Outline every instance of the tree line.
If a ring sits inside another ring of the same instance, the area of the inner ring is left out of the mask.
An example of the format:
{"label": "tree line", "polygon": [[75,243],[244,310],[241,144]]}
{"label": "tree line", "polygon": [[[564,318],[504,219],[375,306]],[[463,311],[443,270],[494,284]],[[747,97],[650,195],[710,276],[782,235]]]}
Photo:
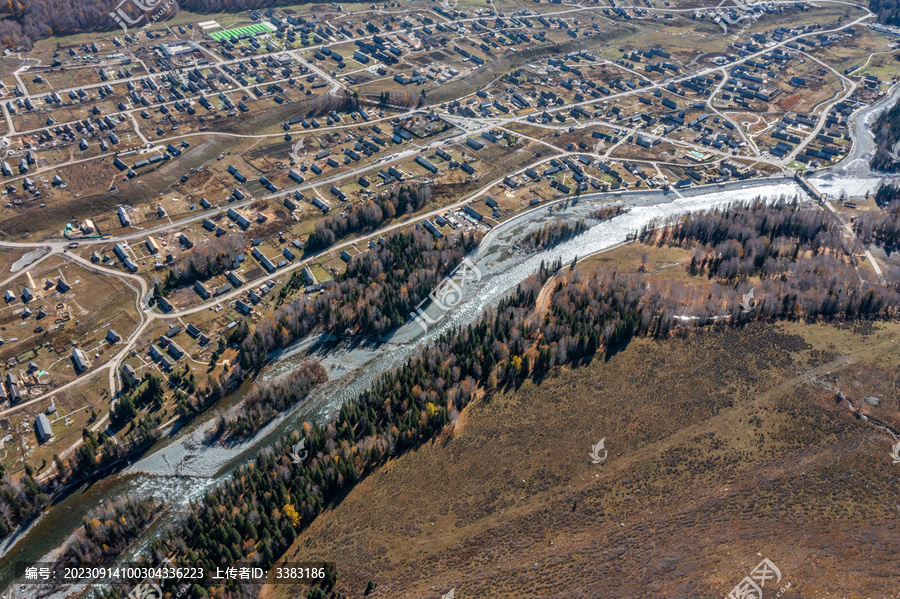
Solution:
{"label": "tree line", "polygon": [[[6,47],[29,46],[35,41],[54,35],[67,34],[91,31],[113,30],[120,27],[109,15],[115,11],[121,0],[92,0],[88,2],[65,3],[52,0],[13,0],[4,7],[9,15],[0,20],[0,44]],[[139,17],[142,13],[138,8],[126,3],[123,7],[131,19]]]}
{"label": "tree line", "polygon": [[838,260],[848,260],[841,243],[841,234],[833,220],[823,211],[810,210],[794,199],[780,198],[773,204],[758,200],[747,204],[715,209],[704,213],[679,218],[669,226],[660,228],[658,221],[646,225],[638,236],[641,242],[692,248],[691,274],[705,273],[711,278],[733,281],[759,275],[773,276],[791,269],[799,256],[831,256]]}
{"label": "tree line", "polygon": [[882,207],[896,200],[900,200],[900,187],[888,183],[882,182],[876,190],[875,199],[877,205]]}
{"label": "tree line", "polygon": [[327,380],[327,373],[318,360],[311,360],[300,365],[288,374],[272,381],[257,382],[236,411],[220,418],[216,433],[219,437],[241,438],[253,433],[270,421],[276,414],[302,400],[319,384]]}
{"label": "tree line", "polygon": [[856,233],[861,242],[865,244],[875,244],[882,247],[889,254],[900,248],[900,198],[893,199],[879,210],[860,215],[856,219],[853,224]]}
{"label": "tree line", "polygon": [[[900,141],[900,100],[888,110],[882,111],[875,120],[871,128],[874,138],[876,149],[870,160],[871,167],[875,170],[890,172],[900,171],[900,160],[895,159],[898,153],[893,147]],[[892,19],[897,20],[897,14],[894,10]],[[889,0],[895,2],[897,0]]]}
{"label": "tree line", "polygon": [[573,238],[587,231],[589,227],[584,219],[580,219],[574,223],[570,223],[558,218],[552,222],[546,223],[539,229],[531,232],[516,244],[516,248],[528,251],[535,251],[548,248]]}
{"label": "tree line", "polygon": [[80,564],[108,564],[131,544],[138,536],[154,520],[161,506],[156,498],[139,498],[131,496],[125,496],[99,508],[92,513],[83,517],[83,529],[77,529],[75,537],[65,546],[59,559],[60,566],[76,566]]}
{"label": "tree line", "polygon": [[212,277],[220,275],[231,269],[236,257],[243,252],[246,245],[246,239],[242,233],[235,233],[211,238],[207,241],[195,246],[170,269],[163,280],[155,282],[154,293],[156,297],[165,297],[173,290],[178,287],[192,284],[196,281],[204,281]]}
{"label": "tree line", "polygon": [[[448,236],[438,240],[424,230],[415,229],[408,232],[399,232],[387,237],[376,247],[351,259],[345,272],[336,278],[335,283],[310,299],[303,296],[263,317],[252,332],[247,328],[241,342],[238,365],[245,372],[255,370],[265,362],[269,353],[304,337],[317,328],[339,336],[356,335],[379,337],[405,323],[414,309],[434,287],[479,242],[476,233]],[[303,276],[295,271],[287,286],[300,287]]]}
{"label": "tree line", "polygon": [[[551,247],[575,237],[587,231],[590,227],[585,219],[580,219],[573,223],[558,218],[553,221],[546,223],[539,229],[530,233],[516,243],[516,247],[528,251],[534,251]],[[588,218],[597,221],[606,221],[627,211],[623,205],[612,205],[598,208],[590,212]],[[568,201],[563,205],[568,208]]]}
{"label": "tree line", "polygon": [[869,9],[877,15],[877,20],[882,23],[896,26],[900,26],[900,2],[897,0],[869,0]]}
{"label": "tree line", "polygon": [[305,247],[306,253],[313,253],[329,247],[337,240],[351,234],[376,227],[398,215],[411,214],[426,204],[433,194],[430,186],[401,186],[380,194],[377,198],[361,201],[350,206],[343,213],[331,215],[317,221]]}
{"label": "tree line", "polygon": [[0,473],[3,477],[0,481],[0,537],[5,537],[16,527],[22,525],[41,512],[50,502],[53,488],[49,485],[41,485],[35,480],[33,467],[27,466],[24,474],[17,479],[5,472],[5,468],[0,469]]}
{"label": "tree line", "polygon": [[[98,31],[115,31],[122,26],[109,14],[122,9],[128,16],[125,20],[131,27],[138,28],[144,26],[150,16],[141,7],[129,2],[124,3],[120,0],[91,0],[87,2],[64,3],[53,0],[11,0],[0,11],[7,14],[0,22],[0,44],[6,47],[31,46],[35,41],[56,35]],[[170,5],[160,1],[155,3],[144,2],[152,10],[148,12],[154,16],[159,9],[166,9],[165,15],[160,20],[165,20],[177,14],[182,9],[201,14],[225,12],[242,12],[247,10],[298,4],[292,0],[176,0]]]}

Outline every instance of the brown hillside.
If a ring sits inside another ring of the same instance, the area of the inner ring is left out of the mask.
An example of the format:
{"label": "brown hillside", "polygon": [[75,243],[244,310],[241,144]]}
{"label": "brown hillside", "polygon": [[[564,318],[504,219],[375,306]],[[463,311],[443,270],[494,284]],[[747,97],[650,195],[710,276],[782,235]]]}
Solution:
{"label": "brown hillside", "polygon": [[[880,406],[865,406],[866,413],[885,422],[897,418],[898,325],[850,330],[832,325],[759,325],[658,342],[640,339],[605,363],[601,360],[482,399],[464,411],[456,427],[437,442],[390,462],[354,488],[339,506],[322,514],[298,539],[285,558],[291,562],[326,559],[337,563],[337,589],[348,597],[361,597],[370,578],[379,586],[369,597],[439,597],[454,587],[456,599],[516,597],[723,597],[766,556],[782,570],[783,597],[896,597],[900,591],[900,539],[897,534],[900,470],[888,457],[892,438],[858,418],[826,386],[842,391],[857,408],[869,394],[881,398]],[[260,597],[291,599],[305,595],[305,589],[279,585],[266,588]],[[603,437],[610,454],[603,464],[592,464],[587,452]],[[770,582],[764,597],[776,597]],[[892,381],[875,389],[875,381]]]}

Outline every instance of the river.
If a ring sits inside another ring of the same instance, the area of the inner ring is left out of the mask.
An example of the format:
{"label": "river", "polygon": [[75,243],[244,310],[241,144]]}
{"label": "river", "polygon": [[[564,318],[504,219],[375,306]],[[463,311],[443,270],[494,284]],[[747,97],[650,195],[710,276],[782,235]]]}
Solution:
{"label": "river", "polygon": [[[573,259],[620,245],[629,235],[651,222],[758,197],[806,196],[791,178],[776,178],[693,188],[681,192],[653,190],[600,194],[570,200],[567,206],[551,211],[546,204],[523,213],[493,229],[469,257],[477,272],[462,289],[459,301],[445,311],[433,302],[425,311],[429,320],[436,322],[425,329],[413,319],[395,332],[383,343],[358,343],[318,338],[303,341],[276,356],[259,375],[264,379],[281,376],[313,352],[329,373],[330,380],[313,392],[303,404],[280,416],[251,439],[232,448],[204,442],[207,435],[217,422],[216,412],[211,412],[159,443],[143,457],[120,472],[72,493],[51,509],[0,560],[0,583],[6,588],[11,582],[16,561],[37,561],[62,543],[79,526],[83,515],[110,500],[129,493],[141,496],[155,496],[170,507],[164,519],[174,518],[179,509],[230,474],[237,465],[249,462],[261,448],[272,445],[282,434],[299,429],[305,420],[325,421],[334,415],[342,403],[358,395],[384,372],[401,364],[411,353],[449,329],[471,323],[538,269],[541,261],[571,263]],[[628,211],[610,220],[597,223],[579,237],[544,251],[526,254],[512,249],[516,240],[546,223],[549,218],[582,219],[599,206],[617,202],[626,206]],[[247,380],[226,402],[235,406],[254,384]]]}
{"label": "river", "polygon": [[[216,423],[216,412],[211,412],[151,449],[146,455],[117,474],[71,493],[34,525],[0,561],[0,581],[7,587],[17,561],[38,561],[65,540],[81,523],[81,516],[110,500],[129,493],[141,496],[156,496],[170,506],[171,514],[231,473],[236,466],[250,461],[260,448],[272,445],[282,434],[299,429],[304,420],[328,420],[343,402],[358,395],[382,373],[401,364],[416,349],[452,327],[471,323],[536,270],[542,261],[551,262],[558,258],[567,264],[575,258],[619,245],[632,233],[649,222],[758,196],[804,195],[790,179],[763,180],[692,189],[683,192],[641,191],[586,196],[551,216],[575,221],[586,216],[599,205],[621,201],[630,211],[592,227],[589,231],[552,249],[526,255],[512,250],[513,242],[545,223],[551,214],[545,204],[494,228],[470,257],[481,279],[465,286],[459,303],[443,313],[434,303],[425,311],[434,324],[426,331],[415,321],[408,322],[382,344],[340,342],[317,338],[300,343],[276,357],[260,374],[264,380],[290,371],[296,363],[314,351],[328,372],[331,379],[312,394],[303,405],[275,420],[248,441],[231,447],[205,443],[206,436]],[[227,400],[229,406],[238,403],[254,383],[246,380]]]}
{"label": "river", "polygon": [[829,198],[839,198],[843,193],[850,197],[856,197],[874,193],[882,182],[889,180],[895,181],[900,180],[900,173],[886,173],[873,171],[869,165],[876,149],[872,125],[881,112],[893,106],[900,98],[900,84],[896,84],[877,102],[854,113],[850,118],[849,130],[853,140],[853,146],[847,156],[839,163],[821,171],[811,178],[820,192],[827,194]]}

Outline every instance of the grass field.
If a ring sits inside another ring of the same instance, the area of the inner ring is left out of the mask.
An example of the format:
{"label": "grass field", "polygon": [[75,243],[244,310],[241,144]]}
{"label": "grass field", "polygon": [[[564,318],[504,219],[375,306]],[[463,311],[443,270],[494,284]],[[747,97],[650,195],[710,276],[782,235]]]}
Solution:
{"label": "grass field", "polygon": [[[790,588],[782,597],[891,597],[900,590],[889,586],[900,574],[894,555],[900,546],[890,524],[896,517],[898,471],[889,464],[890,437],[859,420],[823,384],[839,388],[858,406],[866,394],[880,397],[879,419],[897,413],[898,325],[858,327],[791,323],[719,330],[659,342],[640,339],[610,359],[556,372],[541,382],[490,395],[463,411],[453,429],[435,442],[387,463],[301,533],[286,559],[291,562],[322,559],[337,562],[339,592],[361,598],[370,579],[379,585],[369,597],[438,597],[454,588],[457,597],[723,597],[766,556],[778,566]],[[280,586],[265,588],[261,598],[301,597],[302,589]],[[609,453],[603,464],[592,464],[588,452],[602,438]]]}
{"label": "grass field", "polygon": [[239,37],[242,35],[248,34],[257,35],[270,33],[273,29],[267,24],[254,24],[243,27],[240,27],[232,29],[210,33],[210,37],[217,41],[234,37]]}

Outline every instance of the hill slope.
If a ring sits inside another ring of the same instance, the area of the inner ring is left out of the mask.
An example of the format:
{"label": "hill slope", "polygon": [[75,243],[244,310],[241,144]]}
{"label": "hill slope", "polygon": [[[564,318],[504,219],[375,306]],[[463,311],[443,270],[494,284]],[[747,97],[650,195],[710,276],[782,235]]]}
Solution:
{"label": "hill slope", "polygon": [[[601,360],[478,401],[464,411],[451,434],[385,465],[354,488],[339,506],[320,515],[286,554],[288,562],[325,559],[337,562],[339,592],[360,598],[370,578],[379,585],[369,597],[438,597],[455,587],[455,597],[565,597],[724,596],[766,556],[781,569],[787,597],[818,597],[838,591],[844,596],[890,597],[900,592],[900,565],[892,558],[900,549],[896,533],[898,466],[890,466],[890,437],[854,416],[846,403],[816,380],[841,391],[858,407],[884,421],[897,419],[897,325],[851,331],[830,325],[755,325],[739,330],[711,331],[683,339],[635,342],[605,363]],[[306,591],[281,585],[266,588],[260,597],[297,597]],[[592,464],[587,452],[603,437],[610,455],[601,465]],[[879,396],[878,408],[863,402],[864,396]]]}

